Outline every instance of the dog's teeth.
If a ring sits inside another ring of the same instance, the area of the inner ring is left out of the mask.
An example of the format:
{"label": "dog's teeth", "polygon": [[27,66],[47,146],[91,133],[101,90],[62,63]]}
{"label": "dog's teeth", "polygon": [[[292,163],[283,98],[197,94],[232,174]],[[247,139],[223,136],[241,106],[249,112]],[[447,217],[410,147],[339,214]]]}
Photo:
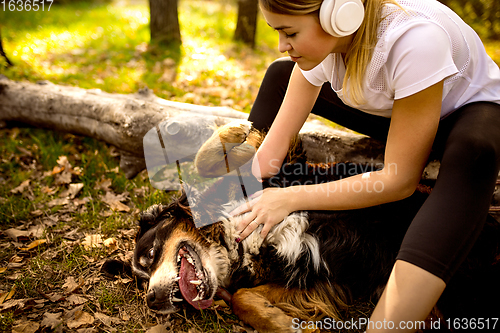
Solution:
{"label": "dog's teeth", "polygon": [[194,262],[192,258],[191,257],[187,257],[187,260],[190,264],[194,265]]}
{"label": "dog's teeth", "polygon": [[183,301],[183,299],[175,298],[177,297],[172,297],[172,301],[175,302],[179,302]]}
{"label": "dog's teeth", "polygon": [[200,280],[191,280],[190,283],[194,285],[199,285],[203,282]]}
{"label": "dog's teeth", "polygon": [[181,255],[178,254],[177,257],[177,261],[178,263],[181,259]]}
{"label": "dog's teeth", "polygon": [[180,280],[182,278],[179,276],[175,278],[174,279],[175,283],[176,282]]}
{"label": "dog's teeth", "polygon": [[191,301],[194,302],[202,300],[203,299],[199,296],[201,295],[198,295]]}

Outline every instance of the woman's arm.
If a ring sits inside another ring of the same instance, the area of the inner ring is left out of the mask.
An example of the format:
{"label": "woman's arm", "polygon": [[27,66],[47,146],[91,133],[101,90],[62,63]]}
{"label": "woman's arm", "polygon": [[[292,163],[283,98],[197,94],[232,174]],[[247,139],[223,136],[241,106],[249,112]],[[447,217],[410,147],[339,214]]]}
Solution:
{"label": "woman's arm", "polygon": [[[443,86],[442,81],[420,92],[405,98],[395,101],[391,121],[385,152],[385,165],[382,170],[354,176],[341,180],[324,184],[295,186],[284,188],[270,188],[263,191],[261,196],[251,201],[250,205],[246,205],[239,208],[233,214],[251,211],[241,222],[238,230],[242,230],[241,240],[249,234],[260,224],[265,224],[260,236],[265,237],[271,228],[291,212],[299,210],[344,210],[361,208],[394,201],[402,199],[412,194],[417,186],[426,163],[437,131],[440,117]],[[250,224],[253,219],[257,222]]]}
{"label": "woman's arm", "polygon": [[[312,209],[321,209],[340,210],[361,208],[394,201],[410,196],[415,190],[419,182],[434,140],[439,123],[441,108],[443,81],[442,81],[420,92],[405,98],[395,101],[385,151],[384,166],[382,170],[354,176],[335,182],[317,185],[305,186],[297,191],[293,205],[295,210]],[[299,192],[304,191],[304,196]]]}
{"label": "woman's arm", "polygon": [[319,94],[321,87],[314,86],[306,80],[296,65],[292,72],[285,97],[278,113],[271,127],[262,144],[258,150],[254,159],[252,170],[254,175],[259,179],[269,177],[277,173],[288,151],[290,140],[297,134],[307,118]]}

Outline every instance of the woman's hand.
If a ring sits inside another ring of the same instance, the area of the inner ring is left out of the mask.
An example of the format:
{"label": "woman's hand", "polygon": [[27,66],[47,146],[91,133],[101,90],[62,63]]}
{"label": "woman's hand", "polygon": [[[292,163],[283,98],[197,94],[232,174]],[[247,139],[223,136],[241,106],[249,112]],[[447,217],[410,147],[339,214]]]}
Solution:
{"label": "woman's hand", "polygon": [[242,240],[252,233],[260,224],[264,224],[260,235],[264,239],[267,235],[272,227],[280,222],[294,210],[292,207],[292,200],[293,186],[286,188],[268,188],[262,191],[259,191],[250,197],[250,201],[232,211],[229,215],[236,216],[248,212],[250,213],[244,217],[237,227],[237,231],[241,233],[237,240],[238,242]]}

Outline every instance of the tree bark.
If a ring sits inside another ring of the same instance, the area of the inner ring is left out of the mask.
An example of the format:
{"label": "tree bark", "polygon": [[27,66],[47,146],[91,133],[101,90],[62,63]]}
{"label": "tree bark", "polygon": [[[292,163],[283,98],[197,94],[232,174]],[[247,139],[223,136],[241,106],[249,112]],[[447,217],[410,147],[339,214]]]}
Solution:
{"label": "tree bark", "polygon": [[237,23],[234,36],[234,40],[241,41],[253,48],[255,45],[255,41],[257,26],[258,4],[258,0],[238,0],[238,10]]}
{"label": "tree bark", "polygon": [[6,67],[10,67],[14,65],[12,63],[9,59],[4,51],[3,47],[1,33],[1,29],[0,31],[0,56],[4,57],[6,61],[7,65]]}
{"label": "tree bark", "polygon": [[149,0],[150,8],[150,25],[151,41],[163,44],[177,43],[181,44],[181,39],[178,15],[178,0]]}

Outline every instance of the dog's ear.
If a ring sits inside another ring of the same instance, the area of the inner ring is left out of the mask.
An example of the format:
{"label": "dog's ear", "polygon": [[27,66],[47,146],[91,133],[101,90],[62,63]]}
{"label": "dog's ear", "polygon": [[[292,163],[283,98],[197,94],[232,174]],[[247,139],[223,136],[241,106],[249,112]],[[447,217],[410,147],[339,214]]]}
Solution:
{"label": "dog's ear", "polygon": [[118,259],[107,259],[101,267],[100,271],[106,276],[111,278],[122,275],[126,275],[132,278],[132,270],[130,261],[126,261]]}
{"label": "dog's ear", "polygon": [[155,226],[159,223],[160,219],[158,218],[163,211],[167,207],[160,204],[154,204],[144,211],[139,215],[139,230],[136,236],[136,241],[147,231]]}

